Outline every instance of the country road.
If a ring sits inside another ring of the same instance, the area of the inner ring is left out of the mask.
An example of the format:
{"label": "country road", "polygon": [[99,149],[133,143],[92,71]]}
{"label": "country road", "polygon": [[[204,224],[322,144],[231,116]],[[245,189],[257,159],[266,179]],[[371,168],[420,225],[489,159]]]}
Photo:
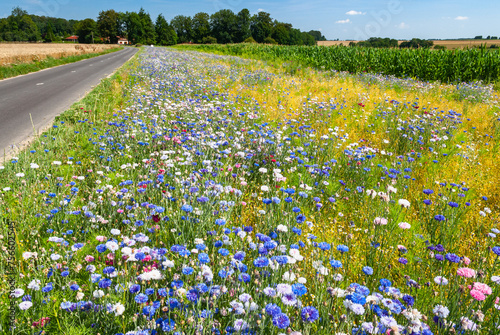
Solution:
{"label": "country road", "polygon": [[[33,125],[37,132],[51,124],[55,117],[67,109],[75,102],[82,98],[104,78],[111,74],[128,60],[137,52],[137,48],[127,47],[122,50],[108,54],[52,68],[29,74],[0,81],[0,163],[4,156],[11,157],[19,151],[20,144],[29,140],[33,133]],[[30,114],[33,121],[32,125]]]}

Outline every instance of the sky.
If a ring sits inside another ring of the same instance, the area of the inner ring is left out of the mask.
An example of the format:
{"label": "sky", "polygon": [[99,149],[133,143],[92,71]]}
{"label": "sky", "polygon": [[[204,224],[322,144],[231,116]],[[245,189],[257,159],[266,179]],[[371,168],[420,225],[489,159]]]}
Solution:
{"label": "sky", "polygon": [[15,6],[19,6],[31,14],[74,19],[97,18],[100,11],[110,9],[123,12],[130,11],[138,11],[142,6],[154,21],[160,12],[168,21],[177,15],[193,16],[200,11],[212,14],[221,9],[230,9],[236,13],[245,7],[253,14],[262,11],[270,13],[272,18],[282,22],[286,22],[303,31],[318,30],[329,40],[364,40],[370,37],[386,37],[398,39],[408,39],[413,38],[434,39],[472,38],[478,35],[485,37],[489,35],[500,37],[500,0],[321,0],[286,0],[264,1],[234,0],[186,0],[182,1],[164,0],[113,0],[107,1],[95,0],[2,0],[0,4],[0,17],[7,17]]}

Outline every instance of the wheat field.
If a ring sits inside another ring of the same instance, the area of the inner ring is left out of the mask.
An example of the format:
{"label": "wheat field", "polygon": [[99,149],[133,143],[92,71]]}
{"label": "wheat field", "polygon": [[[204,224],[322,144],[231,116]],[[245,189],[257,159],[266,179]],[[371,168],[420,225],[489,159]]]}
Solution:
{"label": "wheat field", "polygon": [[74,55],[78,55],[90,53],[97,53],[107,49],[116,47],[116,45],[86,44],[48,44],[26,43],[0,43],[0,66],[19,63],[23,63],[43,60],[49,56],[55,58],[60,58]]}

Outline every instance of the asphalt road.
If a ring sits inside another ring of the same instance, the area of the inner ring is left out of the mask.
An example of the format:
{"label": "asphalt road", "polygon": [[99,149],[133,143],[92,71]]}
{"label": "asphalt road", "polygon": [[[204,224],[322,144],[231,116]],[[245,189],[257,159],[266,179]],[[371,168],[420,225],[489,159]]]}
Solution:
{"label": "asphalt road", "polygon": [[[37,133],[51,124],[55,117],[65,111],[75,102],[82,98],[104,78],[110,75],[128,60],[137,52],[137,48],[127,47],[122,50],[108,54],[45,70],[0,81],[0,161],[3,161],[4,154],[8,157],[13,157],[26,142],[33,136],[33,124]],[[30,118],[30,114],[33,121],[32,125]]]}

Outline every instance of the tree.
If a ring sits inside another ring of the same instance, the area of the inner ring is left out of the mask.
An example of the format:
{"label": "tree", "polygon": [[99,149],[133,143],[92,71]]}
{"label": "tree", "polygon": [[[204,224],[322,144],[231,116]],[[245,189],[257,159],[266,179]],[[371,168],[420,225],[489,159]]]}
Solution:
{"label": "tree", "polygon": [[236,31],[234,35],[234,42],[239,43],[243,42],[244,41],[248,38],[252,36],[250,28],[251,18],[249,10],[245,8],[240,11],[236,16]]}
{"label": "tree", "polygon": [[96,22],[92,19],[90,17],[79,22],[75,27],[75,31],[78,37],[78,42],[81,43],[92,43],[93,41],[94,35],[96,35],[97,30],[97,26]]}
{"label": "tree", "polygon": [[482,39],[483,38],[482,35],[478,35],[477,37],[476,35],[474,39]]}
{"label": "tree", "polygon": [[309,34],[317,41],[325,41],[326,39],[321,33],[320,31],[315,30],[311,30],[307,33]]}
{"label": "tree", "polygon": [[263,43],[265,38],[270,36],[273,27],[273,23],[269,13],[262,11],[252,17],[250,26],[252,37],[259,43]]}
{"label": "tree", "polygon": [[52,26],[50,22],[48,22],[46,31],[44,39],[45,42],[51,42],[55,40],[56,38],[53,31]]}
{"label": "tree", "polygon": [[140,39],[140,43],[150,45],[155,44],[156,38],[155,28],[148,12],[147,14],[141,6],[141,8],[138,14],[140,19],[143,31],[143,34]]}
{"label": "tree", "polygon": [[176,16],[171,20],[170,24],[174,29],[178,38],[178,43],[186,43],[192,41],[192,21],[191,17],[187,16],[180,15]]}
{"label": "tree", "polygon": [[21,40],[25,40],[33,42],[41,39],[41,36],[37,27],[29,15],[23,15],[20,20],[18,27],[19,27],[20,36],[23,36]]}
{"label": "tree", "polygon": [[134,44],[141,43],[142,38],[144,35],[144,31],[141,20],[138,14],[134,12],[127,12],[125,15],[125,28],[127,37],[130,42]]}
{"label": "tree", "polygon": [[209,21],[210,17],[207,13],[201,12],[195,15],[192,20],[192,27],[193,41],[197,43],[202,43],[202,40],[206,37],[210,35],[210,23]]}
{"label": "tree", "polygon": [[159,14],[156,20],[155,26],[156,36],[156,44],[161,45],[173,45],[177,43],[177,37],[174,30],[168,23],[161,13]]}
{"label": "tree", "polygon": [[118,37],[121,24],[120,19],[121,19],[119,13],[113,10],[109,10],[105,11],[100,11],[97,22],[97,28],[99,33],[101,37],[105,38],[106,43],[116,44],[118,40]]}
{"label": "tree", "polygon": [[287,24],[279,22],[275,22],[271,33],[271,37],[278,43],[276,44],[285,45],[289,45],[290,43],[290,34],[289,32],[291,28]]}
{"label": "tree", "polygon": [[303,44],[306,45],[317,45],[317,41],[315,39],[310,33],[302,32],[301,35]]}
{"label": "tree", "polygon": [[235,39],[234,35],[236,28],[236,16],[233,11],[227,9],[223,9],[213,14],[210,18],[211,35],[216,38],[218,43],[224,44],[229,43],[233,43]]}
{"label": "tree", "polygon": [[6,18],[2,20],[2,24],[0,24],[0,39],[7,41],[36,41],[41,39],[40,33],[38,27],[31,18],[26,11],[19,7],[15,7],[12,11],[11,15]]}

